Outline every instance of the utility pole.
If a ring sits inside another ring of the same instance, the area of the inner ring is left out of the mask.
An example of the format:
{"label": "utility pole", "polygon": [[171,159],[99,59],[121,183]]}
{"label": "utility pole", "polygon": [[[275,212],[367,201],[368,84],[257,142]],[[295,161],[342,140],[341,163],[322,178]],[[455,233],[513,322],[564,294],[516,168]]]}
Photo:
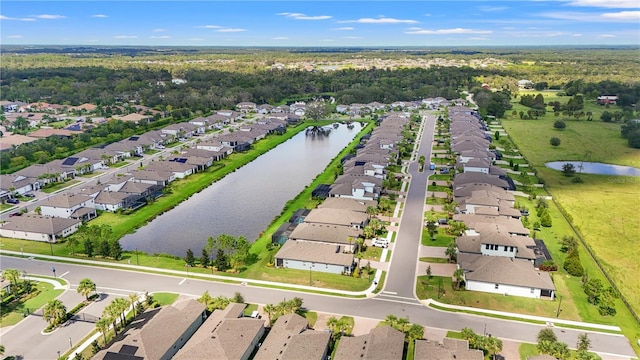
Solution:
{"label": "utility pole", "polygon": [[561,311],[562,296],[560,294],[559,297],[559,303],[556,316],[558,318]]}

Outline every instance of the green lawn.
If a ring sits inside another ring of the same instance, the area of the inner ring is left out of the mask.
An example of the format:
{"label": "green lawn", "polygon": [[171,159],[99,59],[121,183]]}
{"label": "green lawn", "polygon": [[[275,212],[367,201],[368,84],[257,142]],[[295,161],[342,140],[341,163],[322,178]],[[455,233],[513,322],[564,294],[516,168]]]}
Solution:
{"label": "green lawn", "polygon": [[418,260],[422,262],[435,263],[448,263],[448,259],[446,258],[425,257],[424,257],[418,258],[420,259]]}
{"label": "green lawn", "polygon": [[426,228],[427,227],[423,227],[422,232],[422,245],[429,246],[445,247],[449,245],[452,241],[456,240],[454,236],[447,235],[442,228],[438,228],[435,236],[435,240],[431,239],[431,238]]}
{"label": "green lawn", "polygon": [[[3,315],[0,319],[0,327],[11,326],[17,324],[23,319],[24,319],[23,312],[29,309],[30,313],[45,305],[49,301],[54,299],[61,294],[64,290],[61,289],[55,290],[52,284],[44,282],[36,282],[35,286],[41,291],[37,296],[17,305],[10,311],[5,314],[3,308]],[[43,322],[43,328],[46,326]]]}
{"label": "green lawn", "polygon": [[81,182],[78,180],[68,180],[70,181],[55,183],[40,190],[46,193],[53,193],[57,191],[77,184]]}
{"label": "green lawn", "polygon": [[258,310],[258,305],[256,304],[247,304],[247,305],[244,310],[244,317],[250,317],[253,312],[254,311]]}
{"label": "green lawn", "polygon": [[174,303],[177,299],[179,296],[179,294],[173,293],[161,292],[157,292],[159,293],[155,293],[151,294],[154,300],[161,306],[169,305]]}

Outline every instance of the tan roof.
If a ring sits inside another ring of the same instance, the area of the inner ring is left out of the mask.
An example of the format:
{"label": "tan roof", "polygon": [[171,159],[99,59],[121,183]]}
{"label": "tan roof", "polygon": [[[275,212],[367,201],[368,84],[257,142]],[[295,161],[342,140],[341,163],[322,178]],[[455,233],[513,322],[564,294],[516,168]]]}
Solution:
{"label": "tan roof", "polygon": [[33,142],[39,139],[35,138],[18,134],[12,134],[10,135],[4,135],[0,140],[0,150],[10,149],[14,145],[18,145]]}
{"label": "tan roof", "polygon": [[59,129],[49,129],[41,128],[31,133],[30,136],[36,138],[46,138],[52,136],[71,136],[82,132]]}
{"label": "tan roof", "polygon": [[330,333],[317,331],[307,330],[300,334],[296,335],[291,338],[287,347],[281,356],[277,357],[277,359],[284,360],[298,360],[302,359],[307,360],[325,360],[327,352],[330,338]]}
{"label": "tan roof", "polygon": [[[314,241],[339,244],[350,244],[354,243],[356,238],[360,237],[360,231],[357,229],[349,227],[334,225],[325,225],[317,224],[301,223],[294,229],[289,238],[292,239],[308,241]],[[350,243],[349,238],[354,240]]]}
{"label": "tan roof", "polygon": [[95,204],[105,204],[114,205],[122,203],[130,194],[122,192],[101,191],[95,199]]}
{"label": "tan roof", "polygon": [[507,191],[502,188],[489,184],[481,183],[469,183],[454,190],[454,197],[467,197],[471,196],[474,191],[486,191],[494,197],[501,200],[513,202],[515,199],[513,194]]}
{"label": "tan roof", "polygon": [[22,216],[17,216],[9,218],[6,223],[0,224],[0,227],[4,230],[20,231],[45,234],[51,235],[52,234],[58,234],[64,230],[81,223],[81,220],[52,217],[48,217],[37,215],[24,215]]}
{"label": "tan roof", "polygon": [[334,359],[337,360],[351,360],[355,359],[372,360],[386,360],[403,359],[404,337],[403,333],[388,326],[381,327],[372,329],[369,334],[352,337],[342,337],[339,343]]}
{"label": "tan roof", "polygon": [[504,189],[509,187],[508,181],[503,180],[496,176],[475,172],[468,172],[466,173],[457,174],[454,179],[454,190],[464,185],[477,183],[480,184],[488,184],[496,186]]}
{"label": "tan roof", "polygon": [[326,208],[322,209],[314,209],[306,216],[304,221],[308,223],[329,224],[341,225],[343,226],[364,225],[367,221],[369,216],[365,213],[342,209],[333,209]]}
{"label": "tan roof", "polygon": [[353,254],[347,253],[343,253],[343,247],[339,245],[327,244],[303,241],[288,240],[285,243],[275,256],[278,259],[285,259],[334,265],[351,266],[353,263]]}
{"label": "tan roof", "polygon": [[527,247],[536,247],[535,241],[532,238],[524,236],[512,236],[507,234],[495,232],[490,233],[481,233],[477,236],[469,236],[465,235],[457,238],[456,243],[458,250],[462,253],[468,253],[481,254],[481,246],[484,244],[489,244],[503,246],[512,246],[518,249],[514,257],[534,260],[536,256],[533,250]]}
{"label": "tan roof", "polygon": [[497,216],[474,214],[457,214],[453,216],[454,220],[464,222],[467,227],[480,233],[485,232],[500,232],[512,234],[517,234],[528,235],[531,231],[524,227],[519,219],[503,216]]}
{"label": "tan roof", "polygon": [[41,206],[51,207],[66,208],[71,208],[78,205],[93,199],[90,196],[81,194],[63,193],[54,196],[43,202]]}
{"label": "tan roof", "polygon": [[239,318],[246,305],[242,304],[231,303],[223,310],[215,310],[177,354],[173,359],[200,359],[221,360],[242,359],[246,353],[250,354],[264,332],[264,321],[259,319]]}
{"label": "tan roof", "polygon": [[293,313],[280,316],[270,331],[268,336],[258,350],[253,360],[274,360],[279,359],[281,354],[287,350],[287,346],[291,343],[291,337],[299,334],[306,330],[308,326],[307,320],[301,316]]}
{"label": "tan roof", "polygon": [[365,213],[368,206],[377,207],[377,201],[361,200],[346,198],[330,197],[325,199],[322,203],[318,205],[318,209],[327,208],[338,209],[342,209],[360,212]]}
{"label": "tan roof", "polygon": [[469,350],[468,340],[444,338],[442,344],[437,342],[426,340],[416,340],[414,358],[422,360],[483,360],[484,356],[482,350]]}
{"label": "tan roof", "polygon": [[167,181],[174,175],[168,171],[153,170],[149,170],[143,169],[145,170],[132,170],[131,173],[135,180],[141,180],[165,181]]}
{"label": "tan roof", "polygon": [[525,259],[517,259],[499,256],[487,256],[472,254],[458,254],[457,263],[465,272],[465,279],[468,281],[475,281],[496,284],[502,284],[542,289],[555,290],[555,287],[549,273],[535,270],[532,263]]}

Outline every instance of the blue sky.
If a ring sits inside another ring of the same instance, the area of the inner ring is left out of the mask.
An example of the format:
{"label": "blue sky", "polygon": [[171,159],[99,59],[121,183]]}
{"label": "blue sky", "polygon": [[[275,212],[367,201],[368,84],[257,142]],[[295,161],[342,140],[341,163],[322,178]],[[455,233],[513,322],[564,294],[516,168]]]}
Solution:
{"label": "blue sky", "polygon": [[504,1],[271,1],[11,1],[3,0],[0,9],[0,43],[5,44],[92,45],[243,46],[483,46],[508,45],[591,45],[595,44],[640,45],[640,0],[550,0]]}

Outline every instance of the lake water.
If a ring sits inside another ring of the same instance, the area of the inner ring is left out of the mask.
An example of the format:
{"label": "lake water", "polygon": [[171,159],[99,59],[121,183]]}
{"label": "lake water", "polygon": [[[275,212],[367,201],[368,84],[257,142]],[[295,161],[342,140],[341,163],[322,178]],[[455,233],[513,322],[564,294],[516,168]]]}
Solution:
{"label": "lake water", "polygon": [[354,129],[348,129],[344,124],[333,130],[328,136],[306,136],[304,131],[255,160],[208,187],[152,221],[132,234],[128,234],[121,239],[121,245],[126,250],[136,249],[148,253],[166,253],[184,257],[187,249],[192,249],[197,258],[206,243],[207,237],[228,234],[235,236],[244,236],[250,241],[254,241],[283,209],[285,203],[301,192],[328,164],[345,146],[349,144],[362,128],[361,124],[355,123]]}
{"label": "lake water", "polygon": [[580,173],[608,175],[640,176],[640,169],[635,167],[616,165],[602,163],[592,162],[568,161],[557,161],[553,162],[544,163],[549,168],[561,171],[564,164],[569,163],[574,165],[576,172]]}

